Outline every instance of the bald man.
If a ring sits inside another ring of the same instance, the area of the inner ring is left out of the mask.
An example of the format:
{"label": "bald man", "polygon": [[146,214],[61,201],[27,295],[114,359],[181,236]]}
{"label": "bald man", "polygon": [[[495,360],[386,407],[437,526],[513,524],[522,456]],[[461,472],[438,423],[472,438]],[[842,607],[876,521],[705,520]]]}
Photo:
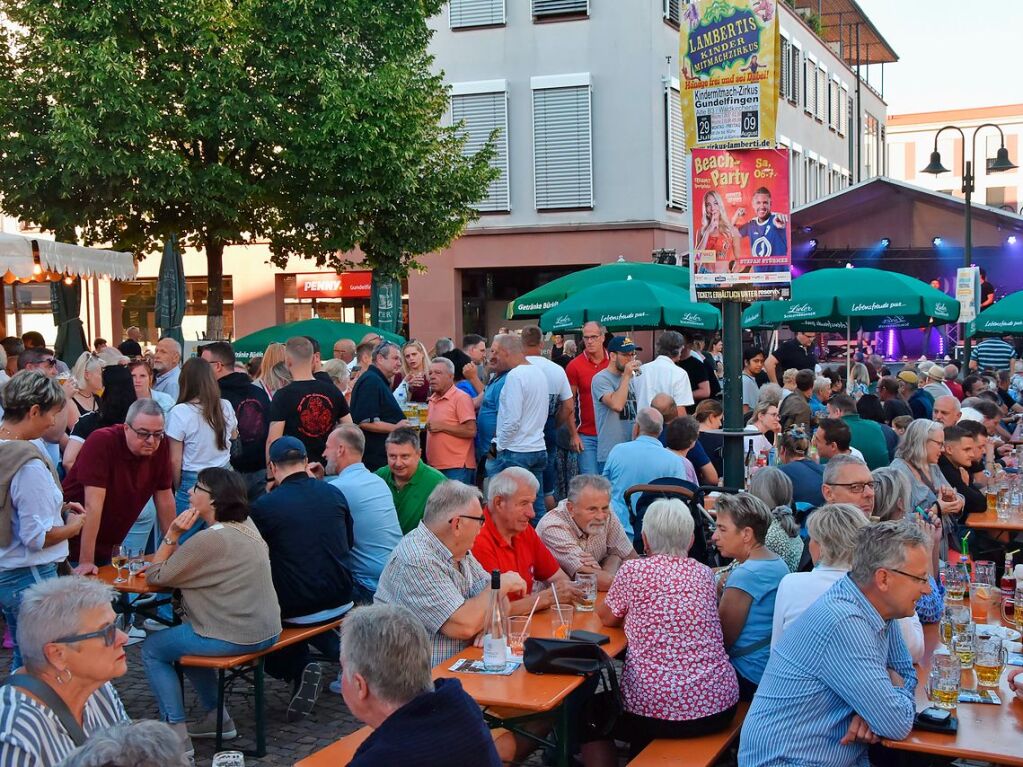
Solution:
{"label": "bald man", "polygon": [[956,425],[961,417],[961,405],[959,401],[956,397],[949,395],[944,395],[935,399],[933,410],[933,419],[939,422],[946,428]]}

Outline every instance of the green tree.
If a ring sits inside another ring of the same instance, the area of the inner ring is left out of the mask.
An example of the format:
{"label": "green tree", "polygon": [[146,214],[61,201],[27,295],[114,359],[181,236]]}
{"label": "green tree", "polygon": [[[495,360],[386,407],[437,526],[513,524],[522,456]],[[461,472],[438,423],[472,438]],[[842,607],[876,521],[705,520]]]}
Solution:
{"label": "green tree", "polygon": [[222,334],[222,257],[226,244],[268,241],[274,262],[282,266],[291,255],[312,258],[320,265],[350,266],[344,254],[361,245],[367,265],[387,275],[404,276],[419,255],[448,245],[474,216],[473,202],[482,198],[495,172],[489,165],[492,147],[467,157],[457,127],[441,127],[448,100],[441,77],[432,73],[426,19],[442,10],[441,0],[115,0],[0,0],[0,12],[11,22],[0,41],[0,185],[5,211],[50,230],[76,230],[84,244],[105,243],[143,255],[158,248],[168,235],[177,232],[183,244],[204,249],[208,263],[210,336]]}

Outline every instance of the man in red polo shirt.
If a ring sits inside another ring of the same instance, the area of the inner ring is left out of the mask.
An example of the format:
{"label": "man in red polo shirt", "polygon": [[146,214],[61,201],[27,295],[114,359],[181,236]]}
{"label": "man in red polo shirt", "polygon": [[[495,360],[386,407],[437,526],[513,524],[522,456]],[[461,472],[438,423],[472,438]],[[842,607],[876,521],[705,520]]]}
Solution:
{"label": "man in red polo shirt", "polygon": [[579,469],[581,474],[598,474],[597,449],[597,434],[591,388],[593,377],[608,366],[608,357],[603,345],[605,329],[596,322],[588,322],[582,328],[584,351],[570,362],[565,370],[575,399],[579,403],[580,423],[578,430],[584,451],[579,455]]}
{"label": "man in red polo shirt", "polygon": [[[527,585],[525,593],[509,593],[511,614],[527,614],[536,601],[538,610],[554,605],[553,589],[557,589],[557,598],[561,604],[571,604],[574,597],[579,596],[575,586],[540,539],[531,524],[536,515],[533,507],[539,487],[536,478],[528,470],[518,467],[508,467],[490,479],[488,487],[488,503],[484,510],[485,522],[472,547],[472,553],[486,571],[517,572]],[[551,587],[534,593],[534,581],[545,581]]]}

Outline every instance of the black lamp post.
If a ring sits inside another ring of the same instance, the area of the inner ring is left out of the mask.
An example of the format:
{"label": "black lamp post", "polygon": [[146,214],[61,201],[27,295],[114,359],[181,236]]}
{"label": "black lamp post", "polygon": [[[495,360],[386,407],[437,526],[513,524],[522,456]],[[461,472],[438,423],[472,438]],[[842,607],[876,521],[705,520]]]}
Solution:
{"label": "black lamp post", "polygon": [[[972,264],[972,216],[971,201],[975,181],[973,169],[975,157],[977,135],[982,128],[993,127],[1000,133],[1001,145],[987,169],[990,172],[1001,172],[1014,169],[1018,167],[1010,161],[1004,139],[1004,134],[999,126],[992,123],[987,123],[976,127],[972,135],[970,160],[966,159],[965,146],[966,142],[963,130],[957,126],[949,125],[942,127],[936,134],[929,164],[921,172],[936,175],[950,171],[942,165],[940,153],[937,148],[939,135],[946,130],[953,130],[959,132],[964,144],[962,172],[962,191],[965,197],[965,233],[963,266],[969,268]],[[966,336],[966,325],[963,323],[961,334],[963,338],[964,360],[963,375],[968,375],[971,350],[971,339]]]}

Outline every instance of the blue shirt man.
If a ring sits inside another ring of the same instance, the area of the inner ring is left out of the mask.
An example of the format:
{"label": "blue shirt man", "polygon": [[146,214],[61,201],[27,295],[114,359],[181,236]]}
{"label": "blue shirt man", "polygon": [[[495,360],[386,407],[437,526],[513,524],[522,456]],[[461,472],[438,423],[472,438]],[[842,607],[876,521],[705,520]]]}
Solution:
{"label": "blue shirt man", "polygon": [[659,438],[663,425],[663,416],[653,408],[643,408],[637,413],[636,424],[638,435],[634,440],[617,444],[611,449],[604,467],[603,475],[612,483],[611,506],[630,538],[634,535],[624,495],[626,490],[635,484],[646,484],[657,478],[674,477],[684,481],[686,477],[686,466],[681,458],[661,445]]}
{"label": "blue shirt man", "polygon": [[477,461],[482,461],[496,435],[497,425],[497,416],[501,390],[506,379],[506,373],[499,373],[492,376],[484,391],[482,401],[477,416],[477,432],[475,438]]}
{"label": "blue shirt man", "polygon": [[[869,764],[867,745],[878,737],[899,740],[909,735],[916,711],[914,693],[917,681],[912,662],[894,618],[912,615],[917,598],[931,591],[927,580],[929,547],[926,536],[910,522],[884,522],[864,529],[854,554],[853,569],[807,609],[787,630],[772,653],[741,732],[738,767],[752,767],[828,765],[832,767],[865,767]],[[864,737],[860,733],[864,724],[871,734]]]}
{"label": "blue shirt man", "polygon": [[[755,216],[738,227],[740,234],[748,239],[750,246],[750,254],[755,260],[776,258],[787,255],[786,226],[787,216],[773,213],[771,209],[771,192],[765,187],[760,187],[755,191],[751,201]],[[785,268],[786,264],[770,262],[753,266],[753,272],[758,273],[778,271]]]}

